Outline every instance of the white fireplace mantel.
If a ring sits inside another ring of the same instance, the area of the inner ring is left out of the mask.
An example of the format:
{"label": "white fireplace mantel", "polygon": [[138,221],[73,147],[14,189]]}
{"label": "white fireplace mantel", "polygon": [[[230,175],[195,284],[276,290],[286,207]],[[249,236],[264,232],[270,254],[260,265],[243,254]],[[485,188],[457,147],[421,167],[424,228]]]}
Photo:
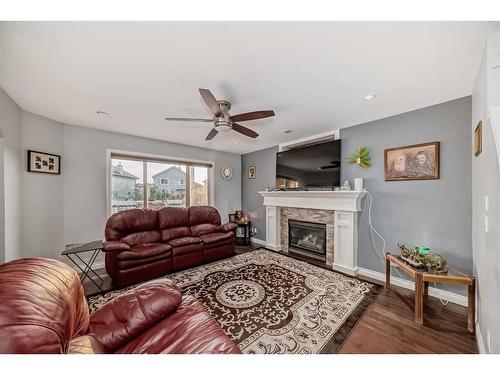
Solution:
{"label": "white fireplace mantel", "polygon": [[358,213],[361,209],[361,204],[365,191],[262,191],[258,193],[263,197],[266,208],[266,247],[281,252],[280,223],[280,207],[287,207],[327,210],[333,211],[334,219],[334,254],[333,269],[342,272],[356,276],[358,268],[357,264],[358,230]]}

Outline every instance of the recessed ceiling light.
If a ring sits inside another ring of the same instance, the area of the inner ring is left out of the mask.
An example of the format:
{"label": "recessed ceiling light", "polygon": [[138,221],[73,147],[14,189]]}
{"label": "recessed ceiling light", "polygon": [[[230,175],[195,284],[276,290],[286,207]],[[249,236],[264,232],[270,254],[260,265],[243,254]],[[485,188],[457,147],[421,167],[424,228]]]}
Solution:
{"label": "recessed ceiling light", "polygon": [[96,114],[100,116],[107,117],[111,115],[107,112],[103,111],[97,111]]}
{"label": "recessed ceiling light", "polygon": [[284,133],[287,134],[291,133],[293,131],[291,130],[285,130]]}
{"label": "recessed ceiling light", "polygon": [[370,101],[374,101],[372,100],[376,99],[376,94],[370,94],[366,96],[363,99],[363,101],[367,102]]}

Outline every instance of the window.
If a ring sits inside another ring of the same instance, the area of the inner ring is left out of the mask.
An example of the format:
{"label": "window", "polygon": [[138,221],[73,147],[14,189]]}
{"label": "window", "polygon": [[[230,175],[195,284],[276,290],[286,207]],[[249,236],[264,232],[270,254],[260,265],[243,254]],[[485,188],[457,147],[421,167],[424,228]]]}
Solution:
{"label": "window", "polygon": [[208,163],[195,163],[187,161],[174,161],[151,158],[144,158],[132,155],[112,153],[109,179],[111,188],[109,200],[110,204],[109,212],[113,213],[132,208],[146,208],[159,209],[163,207],[186,207],[196,205],[210,205],[211,175],[208,170],[213,166]]}

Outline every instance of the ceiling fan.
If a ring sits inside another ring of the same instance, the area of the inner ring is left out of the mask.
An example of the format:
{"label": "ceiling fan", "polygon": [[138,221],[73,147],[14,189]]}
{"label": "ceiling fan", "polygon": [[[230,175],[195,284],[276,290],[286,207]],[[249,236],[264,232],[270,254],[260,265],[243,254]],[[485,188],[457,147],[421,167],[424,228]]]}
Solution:
{"label": "ceiling fan", "polygon": [[265,118],[274,116],[275,115],[274,111],[270,110],[256,111],[230,116],[229,112],[231,108],[231,103],[225,100],[216,100],[210,90],[200,88],[199,91],[203,99],[214,116],[212,119],[187,118],[165,118],[165,120],[172,121],[212,122],[214,123],[214,126],[207,136],[205,140],[212,140],[219,132],[229,132],[231,129],[249,137],[255,138],[259,135],[254,131],[237,123],[240,122]]}

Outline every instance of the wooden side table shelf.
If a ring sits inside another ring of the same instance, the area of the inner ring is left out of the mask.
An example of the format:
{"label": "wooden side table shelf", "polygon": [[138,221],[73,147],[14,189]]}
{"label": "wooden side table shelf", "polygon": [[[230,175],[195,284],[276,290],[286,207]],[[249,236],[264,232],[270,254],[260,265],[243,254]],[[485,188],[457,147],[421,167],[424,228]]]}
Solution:
{"label": "wooden side table shelf", "polygon": [[468,290],[468,329],[471,333],[475,331],[475,281],[474,277],[466,275],[450,267],[447,267],[448,272],[444,274],[440,273],[439,274],[429,270],[418,269],[411,266],[398,257],[387,252],[386,257],[386,288],[390,290],[391,264],[397,267],[410,276],[415,279],[415,314],[414,321],[423,324],[423,297],[428,295],[428,286],[429,282],[436,282],[463,285],[467,286]]}

